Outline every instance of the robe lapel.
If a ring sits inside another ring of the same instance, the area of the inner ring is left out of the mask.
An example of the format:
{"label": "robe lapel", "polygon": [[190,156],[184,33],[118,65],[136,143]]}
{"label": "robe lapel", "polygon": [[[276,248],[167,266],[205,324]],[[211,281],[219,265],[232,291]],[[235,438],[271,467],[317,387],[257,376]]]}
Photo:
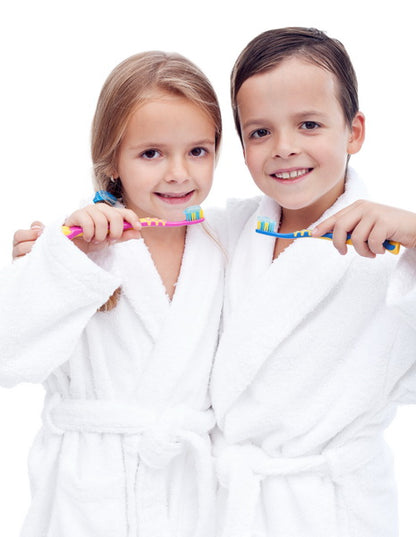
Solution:
{"label": "robe lapel", "polygon": [[[278,347],[319,305],[331,292],[343,277],[355,255],[351,250],[346,256],[340,256],[330,241],[306,238],[297,240],[272,262],[274,242],[272,238],[255,233],[257,216],[266,216],[275,219],[280,210],[272,200],[264,198],[256,212],[248,222],[240,238],[227,278],[230,295],[227,305],[228,310],[227,320],[215,361],[211,385],[213,401],[220,427],[225,414],[233,403],[250,384],[264,363]],[[348,190],[329,211],[323,215],[322,220],[353,201],[355,188],[352,194]]]}
{"label": "robe lapel", "polygon": [[[203,363],[203,355],[208,356],[211,363],[217,336],[223,296],[223,254],[218,246],[208,235],[201,226],[190,226],[187,230],[186,245],[179,278],[169,311],[145,371],[139,382],[136,392],[141,401],[156,407],[164,406],[188,370],[195,371],[195,367],[201,367],[201,374],[211,366]],[[201,348],[201,340],[204,345],[204,337],[207,345]]]}
{"label": "robe lapel", "polygon": [[153,262],[149,251],[143,239],[128,241],[114,245],[114,270],[122,279],[122,291],[145,326],[153,340],[157,340],[166,317],[169,312],[170,302],[162,281]]}

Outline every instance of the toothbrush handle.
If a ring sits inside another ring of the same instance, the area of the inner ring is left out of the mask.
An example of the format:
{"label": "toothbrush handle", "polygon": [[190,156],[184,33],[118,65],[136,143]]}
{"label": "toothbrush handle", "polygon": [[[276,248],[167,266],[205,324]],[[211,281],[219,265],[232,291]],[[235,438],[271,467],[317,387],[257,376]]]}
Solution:
{"label": "toothbrush handle", "polygon": [[[399,254],[400,249],[400,245],[401,246],[399,242],[390,240],[387,240],[383,242],[383,247],[389,252],[395,255]],[[332,233],[328,233],[324,235],[320,238],[328,238],[332,240],[333,236],[333,234]],[[346,244],[352,244],[351,239],[351,234],[347,234],[347,239]]]}

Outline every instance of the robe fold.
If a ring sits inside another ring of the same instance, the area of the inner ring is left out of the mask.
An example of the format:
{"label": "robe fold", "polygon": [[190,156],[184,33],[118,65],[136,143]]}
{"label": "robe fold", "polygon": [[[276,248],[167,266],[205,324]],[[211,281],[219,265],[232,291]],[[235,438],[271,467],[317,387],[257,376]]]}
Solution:
{"label": "robe fold", "polygon": [[[225,537],[398,537],[396,499],[391,456],[382,434],[391,421],[398,403],[416,402],[416,251],[406,250],[400,259],[388,253],[375,259],[362,258],[350,247],[347,255],[341,256],[329,240],[305,238],[296,240],[273,261],[274,238],[255,233],[257,216],[280,220],[280,207],[268,197],[231,202],[226,213],[234,225],[229,228],[230,265],[226,279],[223,332],[214,364],[211,385],[212,402],[218,424],[215,434],[215,452],[219,482],[217,536]],[[360,180],[350,170],[345,192],[321,219],[366,196]]]}
{"label": "robe fold", "polygon": [[[43,382],[46,392],[42,426],[29,455],[32,502],[20,537],[212,537],[215,485],[209,436],[214,420],[208,396],[208,382],[217,341],[222,306],[224,253],[199,224],[187,228],[185,250],[174,296],[170,302],[144,241],[134,240],[114,245],[89,257],[84,254],[61,233],[59,225],[46,228],[29,255],[0,272],[0,300],[3,306],[0,326],[0,385],[11,387],[20,382]],[[117,306],[109,312],[97,311],[120,285],[121,295]]]}

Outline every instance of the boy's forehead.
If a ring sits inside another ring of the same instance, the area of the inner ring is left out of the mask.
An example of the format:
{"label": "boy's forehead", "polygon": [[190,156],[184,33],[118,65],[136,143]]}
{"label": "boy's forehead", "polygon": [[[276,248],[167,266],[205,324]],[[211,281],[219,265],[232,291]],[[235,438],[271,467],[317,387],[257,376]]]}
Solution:
{"label": "boy's forehead", "polygon": [[305,100],[315,99],[321,97],[337,96],[337,80],[334,74],[316,64],[296,58],[291,58],[284,61],[278,65],[264,72],[258,73],[248,78],[242,85],[237,95],[237,102],[240,106],[243,101],[247,101],[259,99],[275,98],[277,97],[290,99],[299,98]]}

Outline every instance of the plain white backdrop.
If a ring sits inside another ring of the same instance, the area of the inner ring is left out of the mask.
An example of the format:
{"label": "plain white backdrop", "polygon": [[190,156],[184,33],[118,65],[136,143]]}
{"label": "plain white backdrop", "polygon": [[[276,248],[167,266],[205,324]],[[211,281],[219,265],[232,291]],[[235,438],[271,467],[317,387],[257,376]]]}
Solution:
{"label": "plain white backdrop", "polygon": [[[0,267],[10,262],[12,235],[16,229],[29,226],[33,219],[40,219],[46,223],[64,217],[92,194],[89,149],[90,125],[99,91],[110,70],[123,59],[139,51],[157,49],[180,52],[198,64],[215,85],[222,106],[224,121],[224,141],[215,184],[207,205],[222,205],[228,196],[246,197],[258,193],[245,168],[238,140],[233,128],[229,98],[229,73],[238,54],[248,41],[262,31],[279,26],[314,26],[341,40],[349,51],[358,75],[361,107],[367,118],[367,139],[360,153],[351,162],[365,179],[374,198],[382,202],[415,210],[415,170],[413,164],[416,122],[414,60],[414,12],[410,0],[380,1],[369,8],[363,0],[343,2],[315,0],[236,2],[213,1],[193,2],[187,0],[148,2],[137,0],[74,0],[66,2],[57,0],[22,1],[2,4],[0,11],[1,99],[0,153],[1,157]],[[11,390],[0,389],[0,536],[16,537],[29,502],[26,458],[33,437],[39,427],[43,393],[40,386],[21,385]],[[403,408],[386,434],[395,454],[401,522],[401,537],[414,537],[416,530],[414,500],[416,489],[415,435],[416,411],[412,408]]]}

